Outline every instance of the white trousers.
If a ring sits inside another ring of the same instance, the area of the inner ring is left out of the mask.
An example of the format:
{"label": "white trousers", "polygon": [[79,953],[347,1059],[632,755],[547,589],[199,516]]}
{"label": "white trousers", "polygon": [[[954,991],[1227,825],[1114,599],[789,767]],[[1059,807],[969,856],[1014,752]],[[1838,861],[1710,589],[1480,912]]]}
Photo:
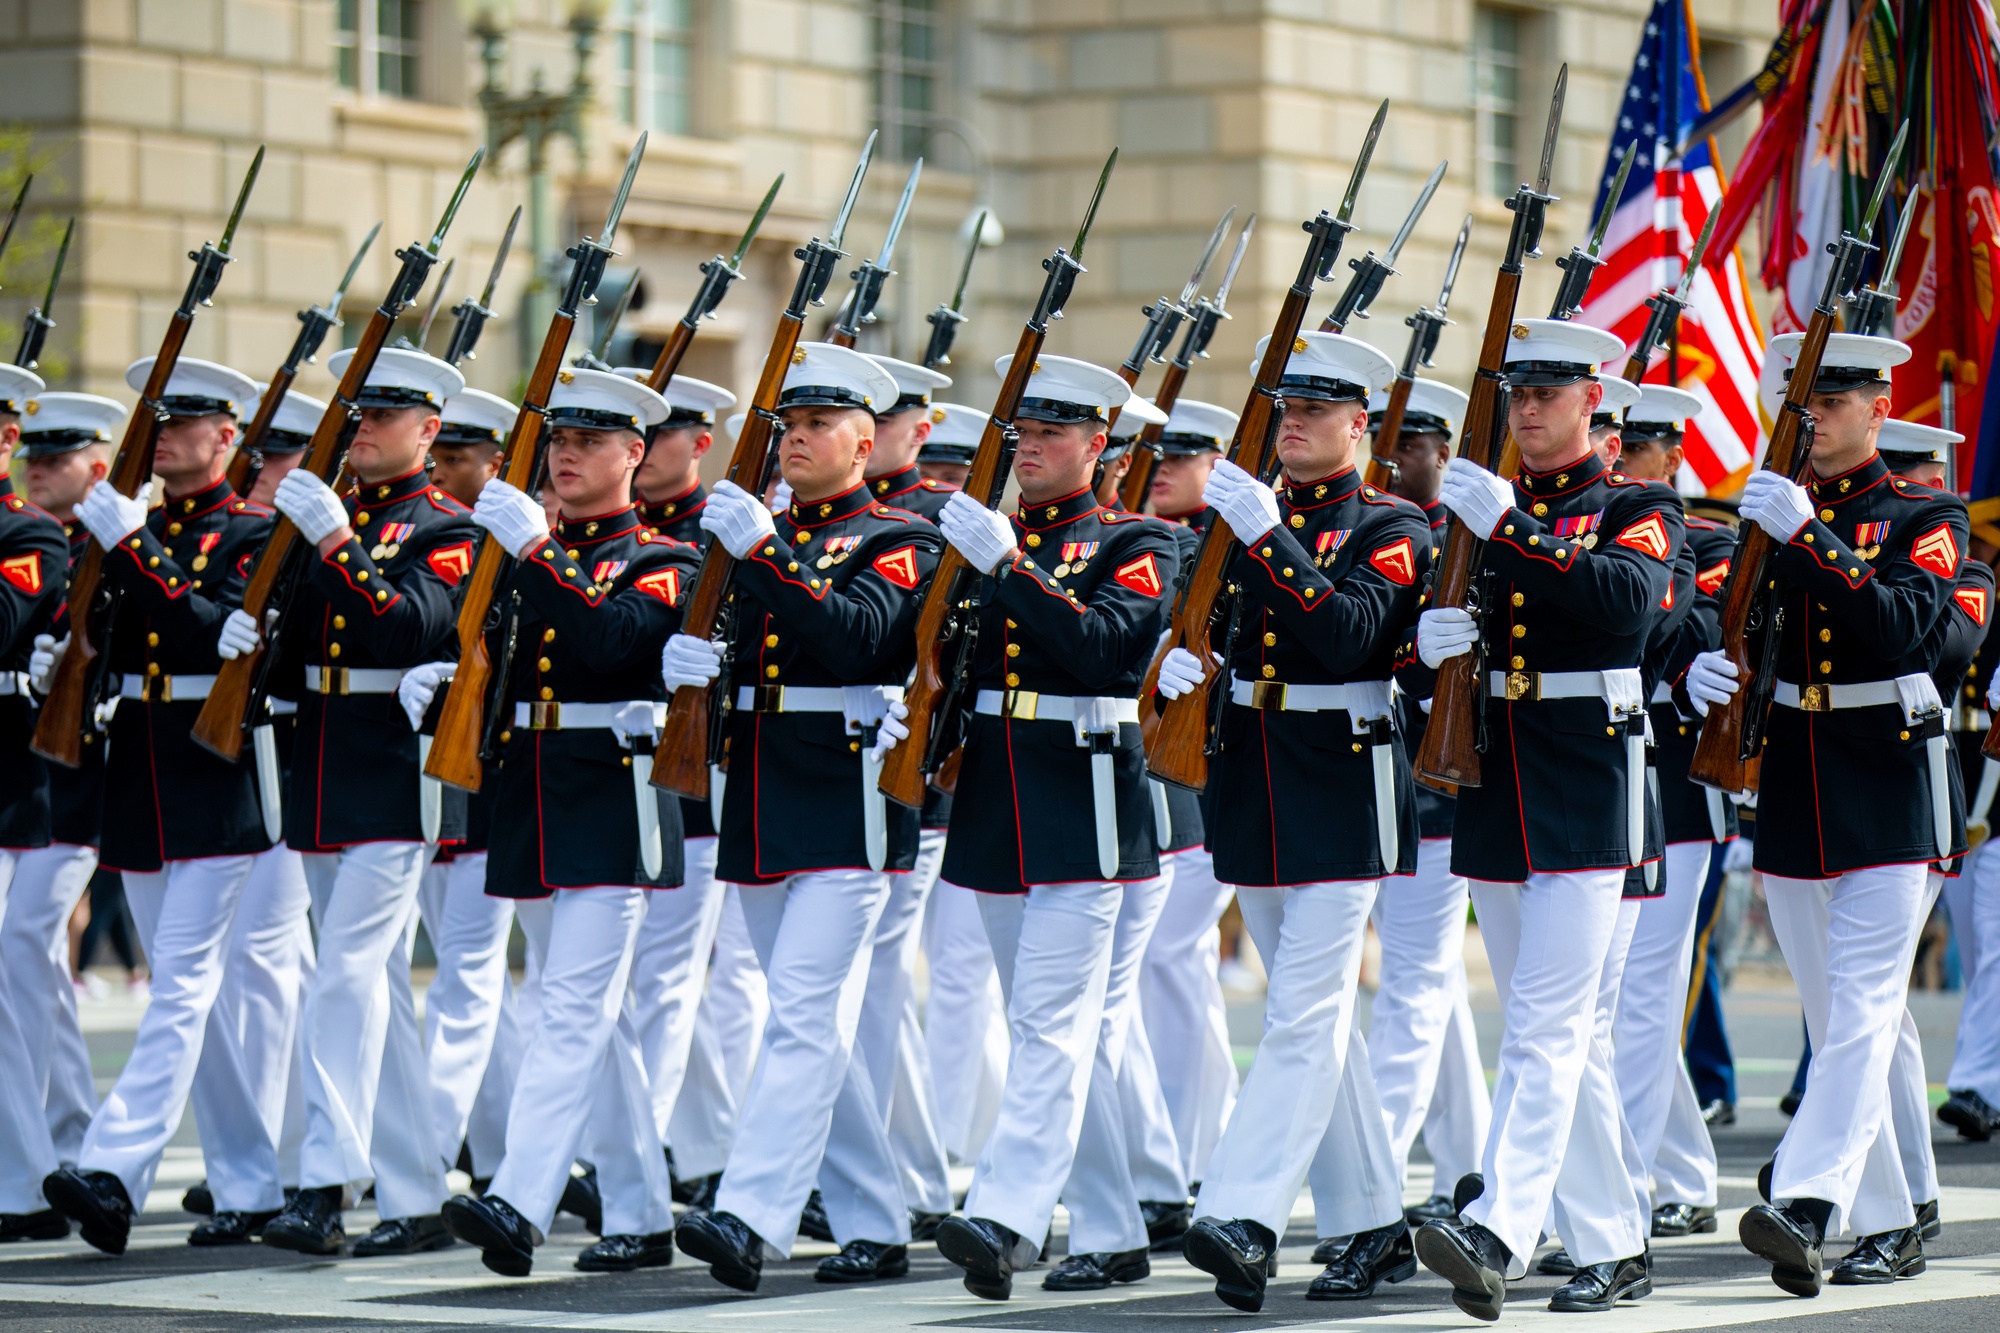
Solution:
{"label": "white trousers", "polygon": [[1535,874],[1523,883],[1470,882],[1470,890],[1503,1005],[1504,1025],[1490,1131],[1483,1156],[1484,1192],[1463,1214],[1493,1231],[1513,1254],[1510,1276],[1519,1276],[1535,1248],[1560,1182],[1563,1188],[1564,1240],[1578,1264],[1606,1262],[1642,1253],[1646,1242],[1642,1208],[1633,1192],[1609,1052],[1599,1037],[1597,1016],[1607,963],[1618,931],[1623,870]]}
{"label": "white trousers", "polygon": [[171,861],[162,872],[123,874],[126,895],[151,971],[151,999],[142,1015],[130,1057],[92,1121],[77,1163],[82,1170],[104,1170],[119,1176],[136,1211],[143,1211],[163,1150],[178,1128],[203,1050],[210,1015],[221,989],[231,925],[255,859],[248,855]]}
{"label": "white trousers", "polygon": [[201,1136],[205,1171],[218,1211],[271,1211],[283,1206],[283,1172],[280,1154],[290,1089],[293,1083],[302,1002],[301,959],[312,954],[308,894],[300,856],[282,844],[258,855],[239,901],[227,948],[222,987],[212,1011],[190,1098]]}
{"label": "white trousers", "polygon": [[1948,1089],[1976,1091],[1991,1104],[2000,1107],[2000,965],[1994,961],[2000,957],[2000,846],[1990,841],[1972,853],[1960,876],[1948,881],[1944,887],[1963,974],[1963,1006],[1954,1055],[1947,1081]]}
{"label": "white trousers", "polygon": [[517,902],[516,914],[538,969],[538,1005],[508,1114],[507,1151],[489,1187],[543,1235],[550,1228],[573,1162],[580,1157],[597,1165],[605,1235],[649,1235],[672,1229],[670,1189],[628,994],[636,937],[647,910],[648,891],[637,887],[599,886],[559,890],[550,898]]}
{"label": "white trousers", "polygon": [[1245,922],[1269,970],[1263,1034],[1231,1117],[1211,1158],[1195,1208],[1197,1216],[1255,1220],[1282,1238],[1298,1192],[1311,1179],[1319,1235],[1346,1235],[1387,1225],[1401,1218],[1401,1192],[1368,1059],[1367,1043],[1354,1024],[1357,985],[1368,918],[1378,891],[1378,881],[1333,881],[1286,888],[1236,888]]}
{"label": "white trousers", "polygon": [[1138,979],[1144,954],[1169,890],[1165,876],[1125,884],[1113,933],[1111,954],[1078,1147],[1060,1198],[1068,1211],[1070,1253],[1117,1253],[1146,1247],[1147,1233],[1138,1200],[1181,1201],[1188,1191],[1139,1009]]}
{"label": "white trousers", "polygon": [[[1938,1182],[1931,1132],[1932,1118],[1922,1049],[1916,1021],[1906,1006],[1900,1020],[1890,1073],[1890,1112],[1901,1168],[1913,1204],[1928,1202],[1938,1198]],[[1928,872],[1926,894],[1920,910],[1920,920],[1927,921],[1940,893],[1946,877],[1933,870]]]}
{"label": "white trousers", "polygon": [[[69,962],[68,922],[98,863],[95,847],[59,843],[18,853],[11,885],[4,890],[5,913],[0,915],[0,984],[27,1046],[26,1076],[42,1101],[58,1158],[67,1162],[76,1160],[97,1101],[88,1052],[80,1025]],[[9,1069],[6,1077],[22,1076]]]}
{"label": "white trousers", "polygon": [[[904,1197],[911,1209],[932,1214],[950,1213],[953,1205],[946,1154],[938,1131],[939,1114],[916,1001],[914,977],[927,901],[937,880],[944,849],[945,830],[922,830],[917,861],[911,872],[890,875],[886,901],[876,929],[856,1041],[866,1063],[879,1116],[885,1128]],[[836,1106],[834,1136],[841,1136],[843,1110]]]}
{"label": "white trousers", "polygon": [[[41,1193],[41,1181],[59,1165],[42,1098],[29,1075],[31,1057],[9,986],[0,986],[0,1215],[38,1212],[48,1207]],[[9,910],[10,891],[21,853],[0,848],[0,926]]]}
{"label": "white trousers", "polygon": [[1783,1203],[1807,1196],[1834,1204],[1831,1230],[1873,1234],[1912,1225],[1915,1212],[1900,1160],[1891,1112],[1890,1075],[1906,1007],[1909,976],[1927,897],[1927,867],[1917,864],[1870,868],[1823,881],[1763,876],[1771,925],[1798,987],[1813,1050],[1806,1094],[1778,1147],[1772,1183],[1772,1200]]}
{"label": "white trousers", "polygon": [[417,896],[433,846],[412,841],[358,844],[335,854],[307,854],[303,858],[318,928],[317,973],[306,1003],[305,1034],[307,1126],[300,1170],[304,1187],[359,1186],[373,1178],[379,1215],[385,1220],[437,1214],[446,1194],[444,1165],[438,1154],[431,1091],[410,985],[410,944],[416,924]]}
{"label": "white trousers", "polygon": [[684,841],[684,881],[679,887],[650,893],[635,946],[631,982],[633,1018],[650,1086],[656,1135],[663,1142],[670,1142],[671,1119],[687,1073],[708,962],[727,895],[725,887],[713,878],[718,839],[707,837]]}
{"label": "white trousers", "polygon": [[1146,952],[1139,982],[1141,1013],[1174,1137],[1181,1154],[1181,1180],[1199,1183],[1236,1098],[1238,1077],[1227,1026],[1226,1007],[1218,977],[1220,935],[1218,923],[1234,891],[1216,880],[1211,854],[1196,847],[1162,855],[1162,868],[1171,881],[1167,897]]}
{"label": "white trousers", "polygon": [[418,910],[438,961],[435,977],[425,997],[426,1060],[436,1152],[447,1167],[456,1161],[491,1062],[508,984],[507,944],[514,917],[514,900],[488,896],[484,891],[488,853],[474,851],[425,868]]}
{"label": "white trousers", "polygon": [[669,1142],[674,1146],[676,1171],[684,1179],[721,1172],[735,1140],[740,1109],[756,1062],[769,1009],[768,986],[744,920],[739,887],[728,885],[708,974],[708,986],[697,1011],[687,1071],[670,1119]]}
{"label": "white trousers", "polygon": [[924,1013],[925,1041],[939,1115],[940,1136],[952,1163],[976,1163],[998,1116],[1009,1051],[1006,1005],[979,907],[980,894],[940,880],[930,895],[925,934],[929,987]]}
{"label": "white trousers", "polygon": [[1450,872],[1451,840],[1431,839],[1419,843],[1415,876],[1391,880],[1377,897],[1373,917],[1380,945],[1380,973],[1367,1041],[1379,1099],[1387,1117],[1395,1178],[1403,1181],[1419,1128],[1435,1167],[1431,1193],[1449,1195],[1462,1175],[1477,1170],[1492,1113],[1471,1013],[1463,954],[1468,900],[1467,880]]}
{"label": "white trousers", "polygon": [[887,874],[863,870],[835,870],[795,875],[774,885],[738,885],[744,919],[767,978],[770,1014],[715,1206],[738,1216],[781,1255],[790,1256],[800,1214],[817,1178],[831,1230],[840,1244],[859,1239],[905,1245],[910,1235],[909,1218],[865,1059],[855,1044],[872,952],[873,934],[888,892]]}
{"label": "white trousers", "polygon": [[498,1021],[486,1069],[471,1107],[465,1131],[465,1143],[475,1177],[490,1179],[504,1157],[507,1116],[518,1074],[521,1056],[528,1038],[521,1019],[520,991],[509,973],[504,974]]}
{"label": "white trousers", "polygon": [[1101,1030],[1116,927],[1125,886],[1115,881],[1031,887],[1026,895],[976,894],[1006,1005],[1010,1036],[1010,1057],[995,1125],[981,1151],[963,1212],[1004,1224],[1021,1236],[1024,1247],[1042,1243],[1078,1151]]}

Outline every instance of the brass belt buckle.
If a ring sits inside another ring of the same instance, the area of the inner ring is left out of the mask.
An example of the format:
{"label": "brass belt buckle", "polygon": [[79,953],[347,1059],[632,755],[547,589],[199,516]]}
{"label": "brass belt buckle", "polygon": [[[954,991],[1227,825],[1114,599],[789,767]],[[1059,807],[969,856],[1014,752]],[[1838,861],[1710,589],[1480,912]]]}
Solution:
{"label": "brass belt buckle", "polygon": [[140,699],[142,703],[172,703],[172,677],[167,675],[144,677],[142,685]]}
{"label": "brass belt buckle", "polygon": [[333,695],[346,696],[349,692],[348,668],[323,666],[320,669],[320,682],[318,692],[321,696]]}
{"label": "brass belt buckle", "polygon": [[1261,680],[1252,682],[1250,708],[1261,710],[1282,710],[1285,705],[1286,682]]}
{"label": "brass belt buckle", "polygon": [[1829,687],[1816,684],[1802,686],[1800,693],[1800,710],[1808,712],[1825,712],[1831,710],[1831,692]]}
{"label": "brass belt buckle", "polygon": [[1539,700],[1539,684],[1538,673],[1532,674],[1522,671],[1512,671],[1505,677],[1505,697],[1510,702],[1524,699]]}
{"label": "brass belt buckle", "polygon": [[1001,711],[1004,716],[1017,720],[1028,721],[1037,720],[1039,701],[1039,692],[1010,689],[1004,692]]}
{"label": "brass belt buckle", "polygon": [[561,729],[561,703],[557,701],[532,701],[529,706],[529,721],[530,729],[536,731],[549,731]]}
{"label": "brass belt buckle", "polygon": [[752,687],[753,693],[751,711],[766,713],[783,713],[784,685],[758,685]]}

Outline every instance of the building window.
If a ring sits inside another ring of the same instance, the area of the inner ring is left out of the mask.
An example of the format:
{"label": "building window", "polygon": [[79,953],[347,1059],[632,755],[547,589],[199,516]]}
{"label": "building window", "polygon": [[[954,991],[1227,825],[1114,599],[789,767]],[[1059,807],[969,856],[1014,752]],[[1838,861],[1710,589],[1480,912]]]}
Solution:
{"label": "building window", "polygon": [[875,20],[879,115],[885,150],[905,161],[924,154],[928,134],[940,110],[940,91],[944,76],[941,0],[879,0]]}
{"label": "building window", "polygon": [[1523,16],[1513,11],[1482,5],[1476,8],[1472,73],[1478,179],[1491,196],[1511,197],[1523,180],[1518,143],[1523,49]]}
{"label": "building window", "polygon": [[611,83],[612,106],[620,121],[632,127],[677,134],[693,132],[693,56],[695,20],[695,0],[617,0],[612,16],[613,41]]}
{"label": "building window", "polygon": [[338,0],[334,41],[338,84],[362,94],[414,99],[420,95],[421,0]]}

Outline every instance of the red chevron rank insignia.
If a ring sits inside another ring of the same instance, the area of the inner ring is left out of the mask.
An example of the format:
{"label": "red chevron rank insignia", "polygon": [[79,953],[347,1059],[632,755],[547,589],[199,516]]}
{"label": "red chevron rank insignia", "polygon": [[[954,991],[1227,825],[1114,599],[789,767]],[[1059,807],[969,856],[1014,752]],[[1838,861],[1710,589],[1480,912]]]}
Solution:
{"label": "red chevron rank insignia", "polygon": [[1704,570],[1698,571],[1695,580],[1697,588],[1703,593],[1710,596],[1716,595],[1726,581],[1730,563],[1727,559]]}
{"label": "red chevron rank insignia", "polygon": [[1413,583],[1415,576],[1413,547],[1408,537],[1402,539],[1374,551],[1369,558],[1370,565],[1385,577],[1396,584],[1407,586]]}
{"label": "red chevron rank insignia", "polygon": [[632,587],[658,599],[670,606],[677,606],[680,593],[679,570],[669,568],[643,575],[633,582]]}
{"label": "red chevron rank insignia", "polygon": [[0,561],[0,575],[10,585],[30,596],[38,595],[42,587],[42,580],[39,553],[33,552]]}
{"label": "red chevron rank insignia", "polygon": [[1148,553],[1118,568],[1114,573],[1114,580],[1119,584],[1149,597],[1157,597],[1163,592],[1155,556]]}
{"label": "red chevron rank insignia", "polygon": [[427,555],[427,561],[431,569],[450,586],[456,587],[471,572],[472,558],[472,544],[466,541],[432,551]]}
{"label": "red chevron rank insignia", "polygon": [[1985,625],[1989,608],[1989,594],[1982,588],[1959,588],[1954,591],[1954,600],[1963,611],[1979,626]]}
{"label": "red chevron rank insignia", "polygon": [[1921,568],[1946,579],[1954,578],[1959,559],[1959,553],[1949,526],[1943,523],[1917,539],[1911,549],[1911,558]]}
{"label": "red chevron rank insignia", "polygon": [[906,590],[915,588],[920,578],[918,567],[914,558],[914,547],[907,546],[877,557],[872,564],[873,569],[891,583]]}
{"label": "red chevron rank insignia", "polygon": [[1665,561],[1672,547],[1662,518],[1657,512],[1627,528],[1615,538],[1616,543],[1637,550],[1658,560]]}

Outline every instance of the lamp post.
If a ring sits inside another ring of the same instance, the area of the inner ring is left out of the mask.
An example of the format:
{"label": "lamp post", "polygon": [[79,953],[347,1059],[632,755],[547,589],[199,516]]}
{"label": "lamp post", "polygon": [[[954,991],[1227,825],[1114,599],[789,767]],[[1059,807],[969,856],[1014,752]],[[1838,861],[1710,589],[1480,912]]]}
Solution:
{"label": "lamp post", "polygon": [[597,42],[601,20],[594,5],[578,4],[569,21],[576,64],[569,88],[557,93],[542,88],[543,71],[535,70],[528,93],[510,94],[502,84],[501,66],[506,38],[491,10],[483,12],[475,24],[485,76],[477,98],[486,120],[487,155],[494,159],[517,137],[527,144],[529,249],[533,258],[519,331],[529,361],[553,313],[555,294],[551,245],[551,184],[547,158],[551,141],[562,135],[572,141],[580,164],[588,158],[588,116],[596,97],[588,66]]}

